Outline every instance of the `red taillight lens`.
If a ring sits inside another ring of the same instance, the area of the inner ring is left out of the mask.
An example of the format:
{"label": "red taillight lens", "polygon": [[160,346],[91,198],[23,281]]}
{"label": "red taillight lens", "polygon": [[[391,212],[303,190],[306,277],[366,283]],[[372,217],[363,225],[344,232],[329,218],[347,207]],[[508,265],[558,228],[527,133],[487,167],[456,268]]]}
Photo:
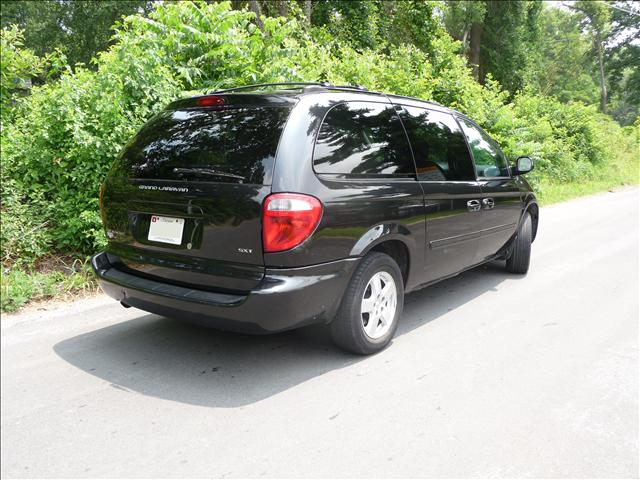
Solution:
{"label": "red taillight lens", "polygon": [[225,102],[223,98],[218,96],[204,96],[197,99],[197,105],[202,106],[222,106],[226,103]]}
{"label": "red taillight lens", "polygon": [[313,233],[321,218],[323,209],[320,201],[314,197],[302,194],[284,193],[277,193],[269,196],[265,199],[263,207],[263,247],[265,253],[279,252],[291,249],[299,245]]}

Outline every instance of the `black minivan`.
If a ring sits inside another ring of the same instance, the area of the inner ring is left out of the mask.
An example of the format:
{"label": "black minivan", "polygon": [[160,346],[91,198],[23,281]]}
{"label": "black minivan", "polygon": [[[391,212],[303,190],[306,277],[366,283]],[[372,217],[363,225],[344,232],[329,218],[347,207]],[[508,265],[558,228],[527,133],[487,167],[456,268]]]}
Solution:
{"label": "black minivan", "polygon": [[361,87],[306,84],[261,85],[224,90],[176,101],[150,120],[126,146],[101,186],[99,203],[109,247],[91,260],[104,292],[124,304],[162,315],[183,319],[221,329],[257,333],[277,332],[314,323],[328,324],[336,344],[350,351],[368,355],[385,347],[394,335],[402,311],[404,294],[495,259],[505,259],[508,272],[527,273],[531,244],[536,235],[539,210],[531,186],[520,176],[534,168],[531,158],[521,157],[510,167],[498,144],[468,117],[433,102],[368,91]]}

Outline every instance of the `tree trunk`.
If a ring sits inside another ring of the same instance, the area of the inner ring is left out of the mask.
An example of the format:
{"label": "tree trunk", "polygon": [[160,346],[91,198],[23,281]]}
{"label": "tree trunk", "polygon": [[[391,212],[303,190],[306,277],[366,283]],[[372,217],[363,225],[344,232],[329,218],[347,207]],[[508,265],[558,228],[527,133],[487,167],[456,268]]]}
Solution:
{"label": "tree trunk", "polygon": [[311,24],[311,6],[312,8],[311,0],[304,0],[303,7],[303,11],[306,18],[309,24]]}
{"label": "tree trunk", "polygon": [[259,28],[263,33],[264,31],[264,24],[261,18],[261,11],[260,6],[257,0],[250,0],[249,3],[249,10],[254,13],[256,14],[256,23]]}
{"label": "tree trunk", "polygon": [[463,52],[466,47],[467,39],[469,34],[469,30],[470,29],[466,28],[461,39],[458,39],[461,41],[463,50]]}
{"label": "tree trunk", "polygon": [[278,0],[278,4],[277,2],[279,16],[286,17],[288,13],[288,9],[287,0]]}
{"label": "tree trunk", "polygon": [[600,39],[599,33],[596,38],[597,43],[596,47],[598,56],[599,72],[600,94],[600,111],[605,114],[607,110],[608,96],[605,74],[604,61],[604,48],[603,43]]}
{"label": "tree trunk", "polygon": [[472,23],[470,31],[470,36],[469,63],[472,67],[472,74],[476,81],[480,81],[480,50],[482,29],[481,24],[477,23]]}

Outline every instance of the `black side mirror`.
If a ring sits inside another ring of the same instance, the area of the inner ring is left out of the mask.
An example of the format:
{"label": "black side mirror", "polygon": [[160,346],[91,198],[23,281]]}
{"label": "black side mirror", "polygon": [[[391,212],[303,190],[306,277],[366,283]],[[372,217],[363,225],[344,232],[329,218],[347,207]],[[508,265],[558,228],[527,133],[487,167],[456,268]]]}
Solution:
{"label": "black side mirror", "polygon": [[519,175],[528,173],[534,169],[534,163],[533,159],[527,156],[522,156],[517,158],[516,163],[514,174]]}

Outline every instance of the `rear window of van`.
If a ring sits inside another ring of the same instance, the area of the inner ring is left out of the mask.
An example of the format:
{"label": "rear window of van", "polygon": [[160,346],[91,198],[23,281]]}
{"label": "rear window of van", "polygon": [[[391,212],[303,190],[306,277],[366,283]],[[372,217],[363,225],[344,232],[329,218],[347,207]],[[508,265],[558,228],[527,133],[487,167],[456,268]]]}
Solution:
{"label": "rear window of van", "polygon": [[244,107],[239,108],[165,110],[151,119],[126,146],[114,168],[114,174],[126,176],[130,178],[228,182],[259,184],[270,184],[278,142],[290,111],[290,107]]}

